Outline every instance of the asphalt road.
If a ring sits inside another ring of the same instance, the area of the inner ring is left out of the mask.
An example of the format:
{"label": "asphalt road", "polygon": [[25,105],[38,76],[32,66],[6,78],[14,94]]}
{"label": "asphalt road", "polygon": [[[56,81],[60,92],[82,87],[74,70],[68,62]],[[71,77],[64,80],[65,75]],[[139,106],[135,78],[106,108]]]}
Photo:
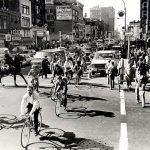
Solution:
{"label": "asphalt road", "polygon": [[[29,150],[52,149],[52,144],[49,144],[53,141],[55,145],[64,147],[64,143],[74,143],[74,140],[79,142],[82,138],[87,139],[93,139],[98,140],[105,149],[113,146],[115,150],[129,149],[130,150],[149,150],[150,145],[149,141],[150,137],[149,130],[150,126],[149,115],[150,111],[149,94],[148,90],[146,93],[146,99],[147,101],[146,108],[142,108],[141,104],[136,104],[134,91],[128,92],[124,90],[124,97],[120,97],[117,84],[114,90],[110,90],[109,86],[106,83],[106,77],[96,77],[88,80],[86,74],[83,78],[80,86],[76,87],[73,85],[69,85],[68,98],[68,106],[69,112],[62,110],[59,118],[55,114],[55,102],[50,99],[49,90],[50,92],[50,79],[44,79],[40,78],[40,102],[42,109],[42,115],[43,121],[41,135],[34,137],[32,134],[31,138],[30,143],[27,148]],[[0,87],[0,123],[7,127],[0,130],[0,150],[22,150],[20,142],[20,136],[21,130],[23,123],[17,123],[14,119],[13,121],[13,116],[19,116],[20,112],[20,105],[21,99],[26,90],[23,80],[19,77],[16,79],[20,87],[13,87],[13,77],[5,77],[2,82],[7,86],[3,87]],[[44,134],[45,136],[47,132],[51,132],[50,133],[51,138],[47,138],[43,141],[40,140],[40,137]],[[10,118],[12,122],[4,122],[4,118]],[[86,114],[84,114],[83,108],[86,108]],[[12,127],[9,126],[15,123]]]}

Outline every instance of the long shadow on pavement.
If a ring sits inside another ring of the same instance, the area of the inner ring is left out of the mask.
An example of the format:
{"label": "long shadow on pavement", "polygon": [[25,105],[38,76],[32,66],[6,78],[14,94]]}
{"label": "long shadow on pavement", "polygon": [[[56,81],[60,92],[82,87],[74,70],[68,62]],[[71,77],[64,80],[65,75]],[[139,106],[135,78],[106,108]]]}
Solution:
{"label": "long shadow on pavement", "polygon": [[[15,115],[7,114],[0,114],[0,129],[10,129],[8,128],[17,129],[22,128],[22,127],[24,124],[26,120],[24,119],[20,120],[19,121]],[[42,122],[42,127],[46,128],[50,127],[49,126],[43,123]]]}
{"label": "long shadow on pavement", "polygon": [[105,101],[109,101],[107,99],[96,97],[80,96],[82,95],[77,94],[71,95],[69,94],[67,95],[70,100],[73,101],[87,101],[94,100]]}

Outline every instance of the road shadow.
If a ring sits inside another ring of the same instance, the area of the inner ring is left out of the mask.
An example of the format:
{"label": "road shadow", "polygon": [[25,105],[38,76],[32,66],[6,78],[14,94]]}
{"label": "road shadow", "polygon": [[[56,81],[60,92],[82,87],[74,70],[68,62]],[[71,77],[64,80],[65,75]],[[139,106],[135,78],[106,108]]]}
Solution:
{"label": "road shadow", "polygon": [[[114,148],[114,147],[110,142],[103,139],[103,138],[97,140],[91,139],[93,138],[89,139],[77,137],[76,136],[74,132],[67,132],[63,130],[59,129],[54,129],[48,128],[50,129],[43,130],[39,133],[40,135],[40,141],[48,141],[54,145],[58,149],[69,149],[73,148],[78,149],[83,148],[81,149],[96,148],[103,148],[103,149],[107,148],[107,150],[113,150]],[[42,149],[45,149],[43,146]],[[42,131],[42,135],[41,133]]]}
{"label": "road shadow", "polygon": [[67,96],[69,100],[74,101],[72,102],[77,101],[88,101],[92,100],[105,101],[109,101],[106,99],[98,97],[94,97],[82,96],[78,94],[70,95],[69,93]]}
{"label": "road shadow", "polygon": [[95,83],[83,82],[82,81],[79,85],[79,86],[82,85],[86,85],[92,87],[90,88],[96,87],[94,88],[98,87],[96,88],[100,87],[107,88],[111,88],[107,85]]}
{"label": "road shadow", "polygon": [[73,112],[78,113],[79,116],[87,116],[94,117],[98,116],[111,117],[109,118],[115,117],[115,114],[112,112],[102,111],[98,110],[94,110],[80,109],[68,109],[65,111],[69,112]]}
{"label": "road shadow", "polygon": [[[15,115],[7,114],[0,114],[0,129],[10,129],[10,128],[14,129],[18,130],[16,129],[22,128],[26,120],[27,119],[18,119]],[[46,128],[50,127],[49,126],[43,123],[42,122],[41,127]]]}

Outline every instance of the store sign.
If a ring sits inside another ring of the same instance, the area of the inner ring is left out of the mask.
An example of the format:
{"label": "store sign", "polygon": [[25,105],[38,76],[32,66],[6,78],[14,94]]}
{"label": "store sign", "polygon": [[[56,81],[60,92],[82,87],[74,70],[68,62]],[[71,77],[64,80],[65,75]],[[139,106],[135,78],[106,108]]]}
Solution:
{"label": "store sign", "polygon": [[11,41],[11,34],[6,34],[5,37],[6,41]]}
{"label": "store sign", "polygon": [[76,0],[56,0],[54,1],[61,3],[59,2],[66,3],[72,3],[70,4],[75,3],[78,1]]}
{"label": "store sign", "polygon": [[53,5],[54,4],[54,0],[45,0],[45,4],[52,4]]}
{"label": "store sign", "polygon": [[70,6],[57,6],[56,9],[56,19],[59,20],[72,20],[72,8],[71,10]]}
{"label": "store sign", "polygon": [[43,37],[44,36],[44,32],[42,31],[37,31],[37,36],[39,37]]}
{"label": "store sign", "polygon": [[17,35],[12,35],[12,41],[20,41],[21,39],[21,37]]}

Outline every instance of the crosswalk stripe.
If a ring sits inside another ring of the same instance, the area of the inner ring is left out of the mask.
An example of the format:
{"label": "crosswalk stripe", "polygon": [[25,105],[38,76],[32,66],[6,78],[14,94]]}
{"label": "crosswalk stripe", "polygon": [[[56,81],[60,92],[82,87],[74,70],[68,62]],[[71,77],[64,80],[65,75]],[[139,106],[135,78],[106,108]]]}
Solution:
{"label": "crosswalk stripe", "polygon": [[127,129],[126,114],[125,101],[124,92],[122,89],[120,92],[120,107],[121,119],[120,134],[119,149],[120,150],[128,150],[128,138]]}

